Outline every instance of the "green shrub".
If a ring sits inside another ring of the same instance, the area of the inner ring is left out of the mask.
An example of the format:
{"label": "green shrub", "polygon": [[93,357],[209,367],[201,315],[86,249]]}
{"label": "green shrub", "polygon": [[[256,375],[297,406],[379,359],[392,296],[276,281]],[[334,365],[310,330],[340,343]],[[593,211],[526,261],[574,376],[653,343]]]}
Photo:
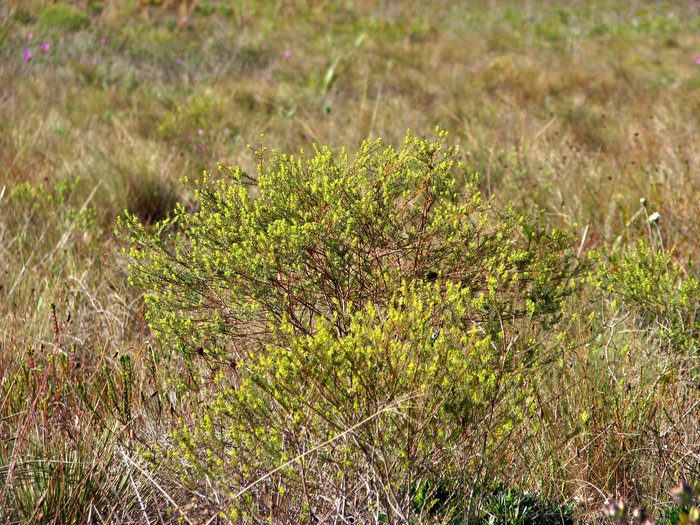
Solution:
{"label": "green shrub", "polygon": [[[595,284],[613,304],[613,309],[619,308],[633,315],[631,319],[638,329],[654,334],[660,348],[670,355],[695,355],[697,351],[697,335],[700,330],[700,320],[696,315],[698,305],[697,298],[700,293],[700,282],[672,259],[672,253],[656,252],[643,241],[639,241],[634,247],[622,253],[616,251],[608,252],[606,264],[597,264]],[[591,259],[601,262],[600,254],[592,253]]]}
{"label": "green shrub", "polygon": [[84,13],[66,4],[59,3],[42,10],[38,17],[38,24],[42,29],[47,30],[55,29],[69,31],[77,31],[83,28],[89,24],[89,17]]}
{"label": "green shrub", "polygon": [[456,161],[458,150],[444,146],[446,133],[438,131],[434,142],[406,138],[401,150],[381,149],[381,142],[365,142],[351,165],[344,154],[338,163],[329,149],[315,149],[315,157],[273,154],[270,168],[261,150],[254,199],[243,183],[253,180],[239,169],[229,169],[229,179],[186,182],[200,204],[194,215],[178,207],[173,218],[147,228],[131,215],[120,220],[121,233],[134,245],[130,251],[132,283],[147,292],[148,320],[162,339],[188,355],[203,355],[215,372],[207,391],[207,407],[196,421],[184,421],[173,453],[188,480],[206,475],[216,485],[221,503],[237,522],[293,522],[353,515],[363,522],[451,521],[476,511],[482,480],[493,477],[526,431],[521,424],[532,408],[532,395],[541,374],[562,349],[548,334],[562,321],[564,300],[574,289],[575,272],[569,232],[543,232],[532,219],[508,210],[497,212],[480,198],[477,183]]}
{"label": "green shrub", "polygon": [[[570,473],[585,469],[585,482],[607,495],[623,496],[631,506],[649,506],[664,499],[663,495],[672,475],[687,476],[697,471],[697,461],[687,459],[682,444],[688,435],[696,435],[698,418],[695,391],[698,374],[697,341],[698,281],[692,264],[680,265],[672,252],[657,251],[641,240],[632,245],[589,253],[594,266],[590,283],[579,296],[581,317],[589,320],[568,341],[579,341],[569,356],[569,366],[561,369],[557,383],[550,386],[549,391],[563,393],[547,425],[552,436],[562,436],[576,428],[569,453],[552,459],[552,472],[565,463]],[[665,431],[670,420],[679,430],[676,435]],[[655,447],[648,447],[649,439],[654,439]]]}

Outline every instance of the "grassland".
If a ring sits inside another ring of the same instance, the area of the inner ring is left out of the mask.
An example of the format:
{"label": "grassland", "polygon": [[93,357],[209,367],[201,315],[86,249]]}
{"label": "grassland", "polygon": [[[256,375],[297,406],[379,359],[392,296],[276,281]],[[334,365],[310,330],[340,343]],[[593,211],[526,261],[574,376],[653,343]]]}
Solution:
{"label": "grassland", "polygon": [[[656,267],[661,294],[650,284],[617,283],[646,310],[620,306],[613,289],[600,300],[594,338],[587,323],[572,328],[571,347],[542,397],[539,418],[530,423],[542,429],[540,442],[523,444],[521,454],[539,458],[524,470],[515,456],[503,457],[500,482],[571,505],[579,522],[599,524],[604,500],[621,498],[652,507],[672,524],[667,490],[681,478],[698,480],[697,335],[692,331],[699,297],[682,283],[697,280],[700,197],[700,7],[692,2],[535,1],[385,2],[264,2],[200,0],[187,24],[178,29],[177,13],[154,10],[146,23],[133,2],[70,1],[71,11],[57,9],[40,0],[0,5],[0,518],[11,523],[203,523],[222,509],[207,481],[184,479],[176,461],[163,455],[173,431],[198,414],[206,389],[185,393],[196,382],[187,362],[174,349],[160,344],[147,325],[141,293],[130,286],[122,242],[114,234],[117,217],[127,209],[149,224],[166,216],[178,202],[195,211],[197,204],[178,179],[216,171],[217,163],[253,172],[261,133],[267,146],[289,154],[316,143],[354,153],[366,138],[399,145],[409,127],[414,136],[430,137],[436,125],[448,131],[469,170],[482,175],[481,193],[497,207],[540,213],[545,228],[576,227],[580,255],[602,248],[618,273],[634,273],[623,257],[642,239],[657,253],[670,254],[666,265]],[[653,330],[674,325],[674,336],[665,339]],[[673,325],[675,312],[690,324]],[[593,285],[576,299],[583,305]]]}

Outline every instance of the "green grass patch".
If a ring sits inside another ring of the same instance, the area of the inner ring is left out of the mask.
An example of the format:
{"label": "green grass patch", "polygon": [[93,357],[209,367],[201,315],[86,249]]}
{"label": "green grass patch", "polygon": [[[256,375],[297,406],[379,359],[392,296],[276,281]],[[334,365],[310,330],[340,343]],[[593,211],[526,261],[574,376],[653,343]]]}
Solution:
{"label": "green grass patch", "polygon": [[58,3],[42,10],[37,17],[37,23],[40,28],[47,31],[53,30],[70,31],[78,31],[88,26],[91,18],[85,13],[68,4]]}

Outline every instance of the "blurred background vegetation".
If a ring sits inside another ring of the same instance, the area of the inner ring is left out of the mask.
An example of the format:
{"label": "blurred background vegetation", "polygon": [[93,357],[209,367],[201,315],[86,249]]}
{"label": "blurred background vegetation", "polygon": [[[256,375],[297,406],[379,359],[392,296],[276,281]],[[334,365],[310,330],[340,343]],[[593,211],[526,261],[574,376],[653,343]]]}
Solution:
{"label": "blurred background vegetation", "polygon": [[381,137],[386,144],[400,144],[408,127],[416,137],[430,137],[436,125],[448,131],[468,170],[482,175],[481,192],[497,206],[542,213],[540,220],[547,229],[577,226],[579,256],[600,248],[609,267],[578,298],[583,304],[594,289],[600,298],[594,339],[588,322],[570,336],[573,349],[543,400],[540,423],[558,452],[542,462],[539,472],[508,472],[508,482],[573,506],[580,520],[596,524],[604,499],[621,497],[664,510],[668,489],[680,477],[699,477],[694,331],[698,295],[693,290],[700,237],[700,141],[700,4],[687,1],[353,1],[309,0],[303,1],[201,0],[182,6],[151,0],[72,1],[8,0],[0,4],[0,500],[6,522],[97,523],[210,519],[217,502],[188,486],[173,464],[147,462],[168,444],[168,433],[197,408],[197,398],[181,393],[194,376],[179,354],[159,346],[145,322],[141,295],[129,286],[121,242],[113,235],[117,216],[128,210],[148,224],[165,217],[178,202],[195,211],[197,203],[177,180],[216,170],[216,162],[253,172],[257,161],[252,152],[264,132],[266,145],[289,154],[317,143],[354,154],[364,139]]}

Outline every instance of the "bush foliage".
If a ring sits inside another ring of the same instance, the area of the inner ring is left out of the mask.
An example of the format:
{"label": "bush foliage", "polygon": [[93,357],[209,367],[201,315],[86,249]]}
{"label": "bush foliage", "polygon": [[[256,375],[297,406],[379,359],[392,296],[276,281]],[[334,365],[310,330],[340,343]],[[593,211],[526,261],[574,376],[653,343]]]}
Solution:
{"label": "bush foliage", "polygon": [[496,211],[481,198],[476,179],[458,161],[459,150],[445,145],[446,134],[438,130],[434,142],[407,137],[399,151],[381,148],[381,141],[364,142],[352,164],[343,152],[339,160],[326,148],[296,157],[274,153],[268,164],[264,149],[258,150],[259,168],[255,179],[238,169],[229,169],[227,177],[216,179],[206,174],[201,182],[184,181],[201,206],[196,214],[178,206],[173,217],[148,228],[128,214],[119,224],[133,246],[130,251],[132,284],[146,290],[149,320],[162,339],[178,347],[186,356],[201,355],[218,367],[207,408],[199,420],[182,423],[177,452],[191,468],[218,481],[232,514],[247,522],[313,520],[329,516],[363,516],[362,521],[406,522],[432,515],[446,522],[470,512],[493,472],[485,472],[488,457],[513,455],[509,439],[532,408],[532,390],[561,348],[551,336],[562,321],[565,299],[575,288],[577,271],[570,232],[545,232],[534,217]]}

